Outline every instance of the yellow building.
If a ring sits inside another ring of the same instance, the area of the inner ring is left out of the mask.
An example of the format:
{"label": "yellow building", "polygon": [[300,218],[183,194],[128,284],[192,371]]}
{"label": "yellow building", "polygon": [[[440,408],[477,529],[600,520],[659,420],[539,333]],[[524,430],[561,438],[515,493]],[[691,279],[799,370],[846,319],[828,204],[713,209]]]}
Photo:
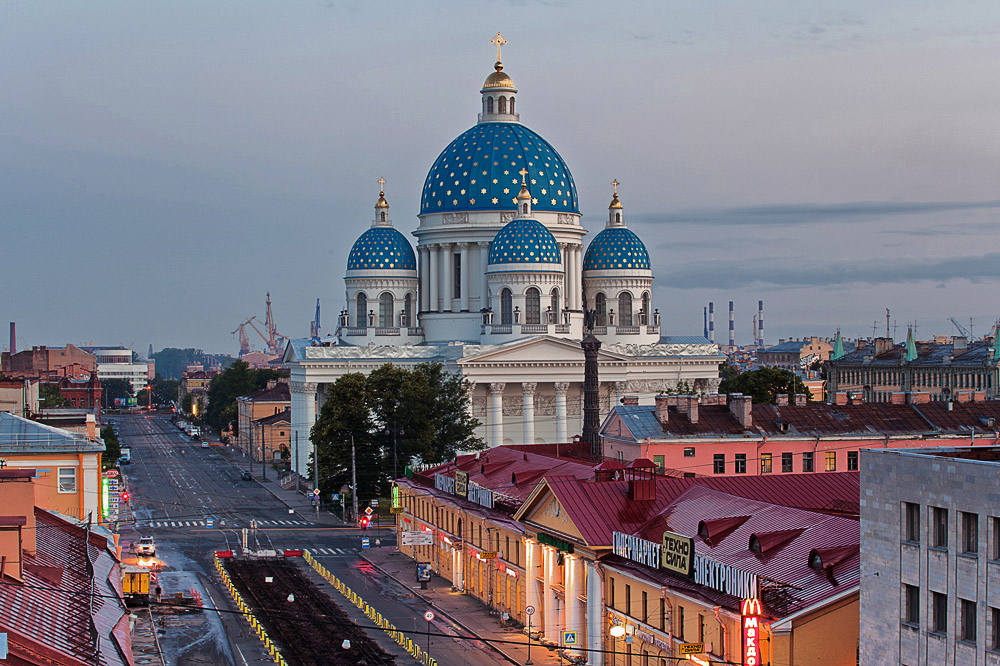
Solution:
{"label": "yellow building", "polygon": [[255,432],[251,424],[259,419],[276,415],[290,408],[291,402],[291,395],[287,377],[269,381],[266,387],[248,395],[237,398],[237,445],[240,450],[251,455],[253,460],[258,461],[262,459],[261,441],[255,438],[259,433]]}
{"label": "yellow building", "polygon": [[101,440],[59,429],[6,413],[0,413],[0,467],[11,469],[34,469],[36,473],[34,482],[35,504],[43,509],[82,520],[91,515],[96,523],[102,521],[101,488],[101,460],[105,447]]}

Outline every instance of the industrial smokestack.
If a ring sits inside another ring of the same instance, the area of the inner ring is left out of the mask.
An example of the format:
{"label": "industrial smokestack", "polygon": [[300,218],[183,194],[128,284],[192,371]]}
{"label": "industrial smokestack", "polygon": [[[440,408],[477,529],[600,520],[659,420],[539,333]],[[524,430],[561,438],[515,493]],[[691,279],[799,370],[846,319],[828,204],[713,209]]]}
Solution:
{"label": "industrial smokestack", "polygon": [[10,322],[10,344],[9,351],[12,356],[17,353],[16,346],[16,322]]}
{"label": "industrial smokestack", "polygon": [[704,336],[707,340],[708,336],[708,318],[707,307],[703,307],[704,330]]}
{"label": "industrial smokestack", "polygon": [[757,342],[758,346],[763,347],[764,345],[764,317],[763,300],[758,300],[758,331]]}
{"label": "industrial smokestack", "polygon": [[709,330],[708,337],[711,343],[715,343],[714,320],[714,302],[710,302],[708,306],[709,317],[708,332]]}
{"label": "industrial smokestack", "polygon": [[735,322],[734,313],[734,302],[729,300],[729,347],[735,347],[735,329],[734,320]]}

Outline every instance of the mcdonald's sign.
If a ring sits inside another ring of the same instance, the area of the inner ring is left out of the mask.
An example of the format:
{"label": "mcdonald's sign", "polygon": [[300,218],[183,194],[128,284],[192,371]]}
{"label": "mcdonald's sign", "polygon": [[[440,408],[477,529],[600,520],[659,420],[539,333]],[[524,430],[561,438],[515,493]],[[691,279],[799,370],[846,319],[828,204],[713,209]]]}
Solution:
{"label": "mcdonald's sign", "polygon": [[742,601],[741,610],[742,643],[743,651],[743,666],[760,666],[761,662],[760,645],[760,617],[763,612],[758,598],[747,598]]}

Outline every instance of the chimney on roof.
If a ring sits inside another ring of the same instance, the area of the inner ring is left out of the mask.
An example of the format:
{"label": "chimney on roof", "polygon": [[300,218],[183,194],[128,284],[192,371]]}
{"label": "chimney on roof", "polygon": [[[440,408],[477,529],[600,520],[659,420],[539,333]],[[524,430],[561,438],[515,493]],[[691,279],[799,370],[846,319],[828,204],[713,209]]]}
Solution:
{"label": "chimney on roof", "polygon": [[786,406],[789,404],[788,393],[778,393],[775,397],[775,404],[778,406]]}
{"label": "chimney on roof", "polygon": [[807,394],[800,394],[796,393],[798,394],[794,394],[794,402],[795,406],[805,406],[807,403]]}
{"label": "chimney on roof", "polygon": [[890,351],[895,347],[894,342],[891,338],[885,337],[875,338],[875,355],[879,356]]}
{"label": "chimney on roof", "polygon": [[678,404],[678,408],[680,412],[686,415],[691,423],[694,424],[698,423],[699,413],[698,395],[686,395],[684,396],[679,396]]}
{"label": "chimney on roof", "polygon": [[963,336],[955,336],[953,339],[953,350],[956,354],[964,352],[967,348],[967,338]]}
{"label": "chimney on roof", "polygon": [[752,397],[738,393],[730,394],[730,400],[729,407],[731,412],[743,428],[748,428],[752,427]]}
{"label": "chimney on roof", "polygon": [[12,356],[17,353],[16,346],[16,322],[10,322],[10,341],[9,352]]}
{"label": "chimney on roof", "polygon": [[668,424],[668,416],[669,396],[663,395],[657,395],[655,398],[655,406],[657,419],[662,424]]}
{"label": "chimney on roof", "polygon": [[627,395],[622,397],[621,404],[628,406],[638,406],[639,402],[639,397],[634,395]]}
{"label": "chimney on roof", "polygon": [[35,474],[35,469],[9,469],[0,469],[0,503],[4,515],[0,515],[0,561],[3,567],[3,575],[23,581],[23,552],[34,557],[36,550],[33,478]]}
{"label": "chimney on roof", "polygon": [[275,379],[271,379],[267,381],[266,389],[268,390],[273,389],[275,388],[277,384],[277,380]]}

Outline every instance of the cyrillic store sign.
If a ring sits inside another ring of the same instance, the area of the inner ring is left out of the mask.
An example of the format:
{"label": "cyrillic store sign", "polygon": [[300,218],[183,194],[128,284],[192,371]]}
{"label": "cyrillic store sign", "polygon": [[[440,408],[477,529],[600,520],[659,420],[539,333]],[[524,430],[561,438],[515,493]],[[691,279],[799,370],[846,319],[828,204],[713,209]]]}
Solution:
{"label": "cyrillic store sign", "polygon": [[744,598],[741,607],[741,628],[744,666],[757,666],[761,665],[760,644],[760,618],[762,610],[759,598]]}
{"label": "cyrillic store sign", "polygon": [[466,497],[468,494],[469,480],[469,476],[468,472],[457,470],[455,473],[455,494],[462,497]]}
{"label": "cyrillic store sign", "polygon": [[630,535],[618,532],[613,532],[613,554],[652,568],[659,568],[661,560],[661,545]]}
{"label": "cyrillic store sign", "polygon": [[695,551],[693,538],[665,531],[663,537],[661,567],[690,578],[693,574]]}
{"label": "cyrillic store sign", "polygon": [[715,561],[700,555],[694,555],[694,580],[697,584],[706,586],[730,595],[746,599],[747,598],[758,598],[758,579],[757,575]]}

